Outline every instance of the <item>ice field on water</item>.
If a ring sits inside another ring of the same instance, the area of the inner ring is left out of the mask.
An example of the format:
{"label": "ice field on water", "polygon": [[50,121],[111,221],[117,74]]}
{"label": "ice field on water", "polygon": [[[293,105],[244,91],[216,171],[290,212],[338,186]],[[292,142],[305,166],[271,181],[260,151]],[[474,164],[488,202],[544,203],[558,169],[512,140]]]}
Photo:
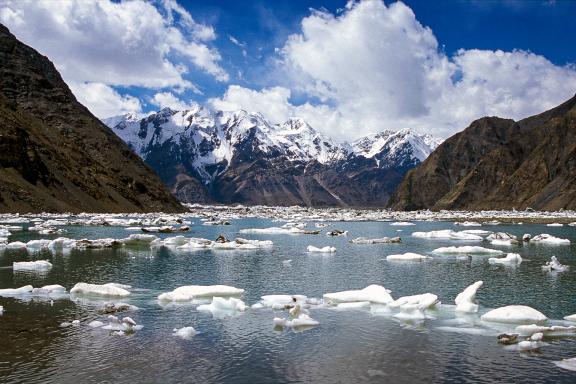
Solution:
{"label": "ice field on water", "polygon": [[[547,316],[544,326],[576,326],[576,322],[563,321],[563,317],[576,313],[576,226],[549,226],[544,224],[460,226],[451,221],[413,221],[413,225],[394,225],[390,222],[324,221],[328,226],[319,228],[309,220],[305,229],[321,234],[267,233],[241,230],[284,226],[285,221],[245,217],[228,220],[231,225],[203,225],[199,217],[189,216],[190,231],[175,233],[149,233],[162,239],[178,236],[215,240],[218,236],[273,242],[236,249],[213,246],[168,246],[159,239],[154,246],[144,243],[100,249],[74,246],[68,249],[29,248],[5,245],[39,239],[123,239],[143,231],[125,226],[58,225],[65,233],[44,235],[27,229],[33,222],[4,222],[4,246],[0,248],[0,290],[30,285],[36,288],[57,284],[65,287],[67,293],[54,295],[29,293],[0,296],[0,381],[8,383],[25,382],[79,382],[286,383],[303,382],[326,383],[373,382],[415,383],[422,382],[471,382],[574,383],[576,372],[558,367],[555,362],[576,357],[576,337],[546,335],[533,349],[519,352],[517,345],[507,346],[498,343],[497,336],[502,333],[514,333],[518,324],[490,323],[479,318],[491,309],[509,305],[527,305]],[[322,299],[325,294],[349,290],[360,290],[375,283],[388,289],[392,298],[428,293],[436,294],[441,304],[415,310],[416,316],[398,316],[408,312],[371,302],[342,305]],[[211,296],[182,301],[158,300],[158,296],[187,285],[224,285],[245,290],[233,296],[248,307],[215,311],[216,303],[199,310],[199,305],[212,303]],[[550,244],[531,241],[508,245],[481,240],[416,237],[411,233],[445,230],[480,230],[509,233],[521,239],[524,234],[548,234],[571,243]],[[262,295],[305,295],[301,306],[319,326],[275,328],[273,318],[290,319],[289,311],[262,305]],[[67,294],[79,282],[94,284],[116,283],[129,286],[127,296],[103,297],[90,294]],[[112,314],[120,320],[129,316],[139,327],[131,332],[119,332],[103,309],[105,302],[125,303],[138,308]],[[478,280],[484,283],[477,291],[478,313],[455,312],[454,300],[459,293]],[[440,247],[482,247],[503,252],[491,254],[445,252],[433,252]],[[359,237],[378,238],[400,236],[401,243],[356,244],[349,241]],[[14,262],[46,260],[53,266],[42,270],[13,268]],[[541,269],[554,256],[570,269],[563,272],[551,272]],[[490,258],[504,258],[509,253],[520,254],[522,263],[489,262]],[[410,253],[428,257],[419,260],[397,261],[386,257]],[[308,252],[307,246],[336,248],[336,252]],[[326,236],[335,229],[349,232],[344,236]]]}

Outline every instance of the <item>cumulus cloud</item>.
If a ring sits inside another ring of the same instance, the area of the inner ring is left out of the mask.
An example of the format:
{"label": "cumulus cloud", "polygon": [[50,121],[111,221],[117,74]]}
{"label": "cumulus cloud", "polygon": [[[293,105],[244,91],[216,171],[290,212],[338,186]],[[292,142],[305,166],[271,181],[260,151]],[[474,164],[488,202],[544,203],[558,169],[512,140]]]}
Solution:
{"label": "cumulus cloud", "polygon": [[[149,2],[141,0],[115,2],[110,0],[77,0],[63,1],[41,0],[3,0],[0,4],[0,21],[9,27],[18,38],[50,57],[67,82],[104,84],[110,86],[135,86],[157,89],[171,87],[178,89],[197,89],[185,76],[191,68],[205,73],[219,81],[228,81],[228,73],[220,66],[221,56],[217,50],[207,45],[207,41],[213,40],[216,36],[212,27],[196,23],[190,14],[174,0],[165,0],[155,6]],[[88,95],[77,97],[86,99]]]}
{"label": "cumulus cloud", "polygon": [[307,119],[317,129],[341,139],[352,139],[372,132],[409,127],[445,137],[463,129],[475,119],[487,115],[494,115],[518,119],[543,111],[571,97],[576,91],[576,69],[572,66],[557,66],[541,56],[523,51],[460,50],[451,58],[442,52],[432,30],[420,24],[409,7],[399,2],[386,6],[381,0],[349,2],[346,10],[337,16],[324,11],[316,11],[302,20],[300,33],[292,35],[281,50],[282,66],[277,70],[279,75],[289,78],[289,88],[322,101],[320,105],[295,105],[290,102],[290,90],[286,88],[269,88],[258,91],[231,85],[220,100],[211,100],[212,105],[224,108],[238,107],[259,111],[276,121],[290,115],[297,115]]}
{"label": "cumulus cloud", "polygon": [[69,82],[69,86],[79,102],[86,106],[90,106],[90,111],[99,118],[106,118],[112,116],[128,113],[137,113],[141,111],[141,104],[138,98],[128,95],[122,95],[111,87],[101,83],[97,83]]}
{"label": "cumulus cloud", "polygon": [[179,98],[171,92],[160,92],[156,93],[150,101],[150,103],[156,106],[160,109],[168,107],[174,110],[188,110],[193,108],[194,104],[187,103]]}

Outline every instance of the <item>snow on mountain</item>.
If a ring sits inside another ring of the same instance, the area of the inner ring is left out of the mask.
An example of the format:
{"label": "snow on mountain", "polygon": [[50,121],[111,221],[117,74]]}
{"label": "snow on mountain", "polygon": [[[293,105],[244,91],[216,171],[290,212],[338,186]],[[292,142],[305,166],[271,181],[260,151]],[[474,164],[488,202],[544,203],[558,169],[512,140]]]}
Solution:
{"label": "snow on mountain", "polygon": [[352,148],[355,154],[361,156],[368,158],[374,158],[378,162],[379,166],[386,166],[390,165],[399,166],[414,166],[426,159],[430,154],[442,141],[429,135],[422,135],[410,129],[403,129],[399,131],[393,131],[387,130],[379,133],[366,136],[352,143]]}
{"label": "snow on mountain", "polygon": [[281,124],[271,124],[259,113],[250,113],[243,110],[229,112],[209,110],[196,103],[190,110],[178,111],[166,108],[143,118],[133,114],[118,116],[102,120],[140,156],[148,162],[153,155],[156,163],[161,162],[157,157],[162,156],[178,158],[176,163],[189,163],[203,182],[207,184],[213,181],[228,169],[235,154],[249,159],[261,157],[271,160],[281,158],[291,162],[305,162],[316,161],[323,165],[347,159],[350,155],[375,159],[378,167],[393,168],[398,166],[405,167],[415,166],[426,158],[436,147],[440,141],[428,135],[420,135],[408,129],[400,131],[386,131],[365,137],[351,144],[338,144],[316,131],[302,119],[292,118]]}

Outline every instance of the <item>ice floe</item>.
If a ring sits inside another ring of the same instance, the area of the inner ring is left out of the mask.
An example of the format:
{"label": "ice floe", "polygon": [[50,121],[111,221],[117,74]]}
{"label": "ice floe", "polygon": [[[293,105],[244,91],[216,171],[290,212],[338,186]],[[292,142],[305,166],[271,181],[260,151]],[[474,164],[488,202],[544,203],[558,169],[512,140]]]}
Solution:
{"label": "ice floe", "polygon": [[271,227],[269,228],[251,228],[241,229],[238,233],[255,234],[311,234],[316,235],[321,232],[318,230],[307,230],[294,227],[285,228],[281,227]]}
{"label": "ice floe", "polygon": [[373,238],[359,237],[349,241],[350,243],[357,244],[377,244],[396,243],[400,243],[402,238],[398,237],[393,237]]}
{"label": "ice floe", "polygon": [[301,328],[318,326],[319,322],[311,318],[309,315],[302,313],[298,317],[291,319],[277,318],[279,317],[273,319],[273,323],[275,327],[282,328]]}
{"label": "ice floe", "polygon": [[547,320],[547,317],[543,314],[535,309],[528,306],[520,305],[510,305],[494,309],[482,315],[481,318],[483,321],[500,323],[539,323]]}
{"label": "ice floe", "polygon": [[100,285],[96,284],[91,284],[80,282],[75,285],[70,291],[70,293],[75,295],[98,296],[108,296],[125,297],[130,295],[130,291],[125,288],[129,288],[129,286],[113,283],[109,283]]}
{"label": "ice floe", "polygon": [[447,239],[454,240],[477,241],[481,241],[484,239],[480,236],[476,235],[470,233],[453,231],[454,230],[443,230],[424,232],[416,232],[412,233],[413,237],[433,239]]}
{"label": "ice floe", "polygon": [[564,317],[563,319],[567,321],[574,322],[576,322],[576,314],[572,314],[574,315],[569,315]]}
{"label": "ice floe", "polygon": [[307,251],[313,253],[332,253],[336,252],[336,248],[335,247],[327,246],[321,248],[310,245],[307,247]]}
{"label": "ice floe", "polygon": [[517,237],[514,235],[504,232],[499,232],[491,234],[485,239],[496,245],[508,245],[517,244],[518,242]]}
{"label": "ice floe", "polygon": [[465,226],[481,226],[482,224],[477,222],[465,221],[463,222],[455,222],[454,225]]}
{"label": "ice floe", "polygon": [[530,242],[532,243],[549,244],[560,244],[558,245],[570,244],[570,240],[558,238],[548,234],[541,234],[535,236],[531,238]]}
{"label": "ice floe", "polygon": [[177,337],[179,337],[183,339],[188,340],[192,339],[198,332],[197,332],[193,327],[189,326],[187,327],[177,328],[173,329],[173,335]]}
{"label": "ice floe", "polygon": [[230,286],[222,285],[212,285],[208,286],[196,285],[191,285],[187,286],[181,286],[170,292],[160,294],[157,300],[164,301],[182,302],[191,301],[195,298],[200,297],[207,298],[205,297],[234,296],[238,296],[244,293],[244,290]]}
{"label": "ice floe", "polygon": [[456,311],[467,313],[474,313],[478,312],[479,306],[476,300],[476,296],[477,292],[483,285],[483,281],[477,281],[469,286],[463,291],[457,295],[455,299]]}
{"label": "ice floe", "polygon": [[13,271],[29,271],[31,272],[36,271],[38,272],[47,271],[51,269],[53,265],[47,260],[38,260],[34,261],[13,262]]}
{"label": "ice floe", "polygon": [[489,258],[488,261],[489,263],[494,264],[517,265],[523,262],[523,258],[518,254],[513,253],[509,253],[505,256],[507,257],[499,258]]}
{"label": "ice floe", "polygon": [[493,255],[491,254],[497,255],[505,253],[500,250],[491,249],[478,246],[466,246],[456,247],[452,247],[444,247],[438,248],[433,250],[432,253],[437,254],[484,254]]}
{"label": "ice floe", "polygon": [[542,265],[542,270],[547,271],[564,272],[568,270],[569,266],[561,264],[556,257],[557,256],[552,256],[550,261],[548,262],[543,266]]}
{"label": "ice floe", "polygon": [[553,361],[553,364],[560,368],[572,371],[576,371],[576,356],[575,358],[565,359],[558,361]]}
{"label": "ice floe", "polygon": [[203,304],[198,306],[196,310],[203,311],[208,311],[215,315],[222,315],[233,314],[237,312],[241,312],[246,310],[247,308],[246,304],[241,300],[237,298],[231,297],[227,298],[221,297],[213,297],[211,304]]}
{"label": "ice floe", "polygon": [[402,309],[404,307],[410,308],[409,312],[412,311],[412,306],[416,306],[417,309],[421,311],[422,310],[434,308],[438,304],[440,304],[440,302],[437,295],[430,293],[421,294],[401,297],[387,304],[392,308]]}
{"label": "ice floe", "polygon": [[389,224],[392,226],[414,226],[415,224],[411,222],[393,222]]}
{"label": "ice floe", "polygon": [[409,253],[388,255],[385,260],[392,261],[420,261],[428,259],[432,259],[430,258],[432,257],[409,252],[407,252]]}
{"label": "ice floe", "polygon": [[390,291],[380,285],[374,284],[360,290],[352,290],[323,294],[324,299],[330,303],[334,304],[350,302],[363,302],[367,301],[372,303],[381,304],[388,304],[395,300],[390,296]]}
{"label": "ice floe", "polygon": [[531,336],[537,333],[541,333],[545,336],[568,336],[576,334],[576,326],[543,326],[535,324],[531,324],[527,325],[520,325],[515,328],[515,332],[521,336]]}

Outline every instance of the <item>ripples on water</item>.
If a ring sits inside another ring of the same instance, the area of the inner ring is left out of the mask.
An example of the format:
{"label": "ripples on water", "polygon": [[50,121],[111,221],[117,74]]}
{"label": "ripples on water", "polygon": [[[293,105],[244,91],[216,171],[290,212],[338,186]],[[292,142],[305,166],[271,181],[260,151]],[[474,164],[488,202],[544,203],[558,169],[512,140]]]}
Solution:
{"label": "ripples on water", "polygon": [[[322,232],[336,228],[351,231],[348,237],[268,235],[244,235],[240,237],[275,241],[273,249],[250,251],[199,251],[180,253],[165,249],[74,250],[68,254],[51,254],[47,252],[31,255],[21,251],[6,251],[0,255],[0,288],[60,284],[69,289],[77,282],[130,284],[135,288],[128,301],[142,309],[129,315],[145,327],[131,336],[113,336],[102,330],[89,328],[85,325],[98,317],[99,304],[61,300],[49,301],[0,298],[6,312],[0,318],[0,382],[12,383],[145,382],[203,382],[240,383],[292,382],[337,383],[363,382],[418,383],[576,382],[576,373],[558,369],[550,361],[576,356],[576,340],[568,338],[554,340],[538,352],[522,353],[504,350],[493,337],[441,331],[436,327],[455,325],[441,313],[421,324],[404,323],[390,317],[374,315],[368,310],[313,309],[310,314],[322,325],[304,332],[274,331],[271,318],[286,315],[268,309],[250,310],[233,317],[213,318],[211,314],[197,311],[193,305],[159,305],[155,296],[183,285],[225,284],[245,289],[244,302],[252,305],[264,294],[300,294],[320,298],[323,293],[364,287],[370,284],[381,284],[392,290],[393,297],[429,292],[437,294],[442,302],[451,304],[457,294],[474,281],[485,280],[477,298],[483,307],[495,307],[512,304],[529,304],[555,320],[576,312],[575,227],[552,228],[541,225],[515,225],[486,227],[494,231],[506,231],[517,235],[547,233],[572,240],[571,246],[528,245],[511,247],[485,246],[519,253],[527,260],[515,268],[489,265],[485,256],[477,256],[463,260],[450,256],[434,256],[433,260],[417,263],[394,263],[381,260],[390,254],[407,252],[428,253],[438,247],[478,243],[411,238],[411,232],[455,228],[452,223],[422,222],[410,227],[395,227],[383,222],[334,223]],[[194,226],[188,236],[214,238],[222,232],[229,238],[236,237],[240,228],[277,226],[269,220],[243,219],[224,227]],[[115,227],[68,227],[67,238],[127,237],[131,232]],[[46,274],[12,273],[11,262],[47,258],[55,266]],[[402,236],[403,244],[353,245],[346,241],[358,237]],[[569,272],[553,275],[539,269],[552,255],[573,267]],[[172,336],[172,329],[191,325],[200,332],[189,341]],[[337,247],[335,255],[310,254],[305,251],[307,245]],[[15,232],[10,241],[25,241],[38,237],[28,232]],[[62,328],[58,324],[76,319],[82,320],[82,326]],[[284,266],[282,260],[291,259],[291,266]]]}

